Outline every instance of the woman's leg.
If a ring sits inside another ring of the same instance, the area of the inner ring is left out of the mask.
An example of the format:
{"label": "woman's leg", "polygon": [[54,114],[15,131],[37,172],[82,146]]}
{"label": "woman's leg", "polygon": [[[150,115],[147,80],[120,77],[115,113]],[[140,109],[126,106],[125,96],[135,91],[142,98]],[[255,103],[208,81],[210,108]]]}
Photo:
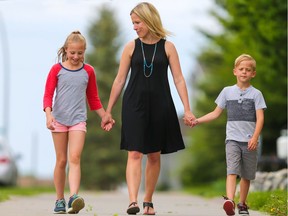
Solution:
{"label": "woman's leg", "polygon": [[126,170],[126,179],[128,188],[129,196],[130,203],[135,202],[137,202],[138,194],[139,189],[141,181],[141,170],[142,170],[141,166],[143,155],[142,153],[135,151],[130,151],[129,150],[128,155]]}
{"label": "woman's leg", "polygon": [[[151,153],[147,155],[147,161],[145,173],[145,191],[144,202],[152,202],[152,197],[155,190],[159,175],[160,172],[161,160],[160,152],[154,152],[156,153]],[[150,207],[151,208],[146,207],[144,210],[144,213],[154,213],[154,209]]]}
{"label": "woman's leg", "polygon": [[52,135],[56,156],[56,162],[54,170],[54,183],[56,191],[57,199],[62,199],[64,198],[64,194],[66,175],[67,154],[68,138],[68,133],[66,132],[53,132]]}
{"label": "woman's leg", "polygon": [[69,147],[68,151],[69,151],[68,157],[69,165],[69,174],[68,176],[69,180],[70,192],[70,196],[75,195],[73,194],[78,194],[80,185],[81,177],[81,168],[80,166],[81,156],[84,145],[85,140],[86,132],[82,131],[69,131]]}

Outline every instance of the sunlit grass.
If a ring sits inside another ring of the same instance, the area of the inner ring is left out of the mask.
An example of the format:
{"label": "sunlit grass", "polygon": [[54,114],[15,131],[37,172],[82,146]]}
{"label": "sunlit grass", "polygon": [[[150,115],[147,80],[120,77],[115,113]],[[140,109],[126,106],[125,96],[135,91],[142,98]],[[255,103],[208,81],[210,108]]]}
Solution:
{"label": "sunlit grass", "polygon": [[11,197],[10,196],[16,195],[23,196],[30,196],[39,194],[44,193],[48,193],[53,192],[55,191],[53,187],[0,187],[0,202],[3,201],[7,200]]}
{"label": "sunlit grass", "polygon": [[201,196],[208,198],[210,198],[225,195],[225,188],[226,188],[225,184],[225,180],[220,180],[222,181],[217,181],[210,184],[200,185],[198,185],[194,187],[186,188],[185,191],[189,193]]}
{"label": "sunlit grass", "polygon": [[254,192],[249,195],[249,205],[251,209],[256,209],[265,212],[269,213],[269,215],[278,216],[286,216],[288,215],[287,206],[287,191],[283,190],[274,190],[276,191],[264,192]]}
{"label": "sunlit grass", "polygon": [[[267,213],[272,216],[288,216],[287,206],[288,202],[287,197],[287,190],[273,190],[275,191],[259,192],[249,192],[248,198],[247,202],[250,209],[258,211]],[[211,198],[219,196],[225,195],[225,180],[221,180],[208,185],[199,185],[186,189],[185,191],[191,194],[202,196],[207,198]],[[236,196],[235,200],[239,200],[239,196]]]}

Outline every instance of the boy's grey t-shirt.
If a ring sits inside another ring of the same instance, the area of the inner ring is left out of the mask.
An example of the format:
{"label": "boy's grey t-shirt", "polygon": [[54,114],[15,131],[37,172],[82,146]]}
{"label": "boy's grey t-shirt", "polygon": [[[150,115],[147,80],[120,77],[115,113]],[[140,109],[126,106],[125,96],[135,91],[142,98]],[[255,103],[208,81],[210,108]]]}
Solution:
{"label": "boy's grey t-shirt", "polygon": [[227,140],[233,140],[241,142],[248,142],[251,138],[254,132],[256,124],[256,110],[263,109],[267,109],[266,104],[263,96],[261,92],[257,89],[252,86],[242,91],[237,85],[233,85],[224,88],[220,93],[215,102],[221,109],[227,109],[226,139]]}

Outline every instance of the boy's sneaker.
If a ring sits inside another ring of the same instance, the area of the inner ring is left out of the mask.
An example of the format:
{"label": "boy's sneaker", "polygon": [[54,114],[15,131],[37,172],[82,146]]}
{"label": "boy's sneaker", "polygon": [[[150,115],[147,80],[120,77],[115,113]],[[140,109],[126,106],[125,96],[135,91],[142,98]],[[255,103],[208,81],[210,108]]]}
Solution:
{"label": "boy's sneaker", "polygon": [[76,194],[74,194],[74,195],[70,197],[68,204],[68,211],[66,211],[70,214],[77,214],[80,210],[84,208],[85,205],[84,200],[84,199]]}
{"label": "boy's sneaker", "polygon": [[228,197],[223,196],[225,201],[224,200],[223,208],[226,213],[227,216],[234,216],[235,214],[235,205],[234,201],[227,198]]}
{"label": "boy's sneaker", "polygon": [[245,204],[241,203],[238,203],[237,206],[239,215],[242,216],[249,216],[248,206],[244,203]]}
{"label": "boy's sneaker", "polygon": [[62,199],[56,200],[54,211],[54,214],[65,214],[66,212],[66,203],[64,198]]}

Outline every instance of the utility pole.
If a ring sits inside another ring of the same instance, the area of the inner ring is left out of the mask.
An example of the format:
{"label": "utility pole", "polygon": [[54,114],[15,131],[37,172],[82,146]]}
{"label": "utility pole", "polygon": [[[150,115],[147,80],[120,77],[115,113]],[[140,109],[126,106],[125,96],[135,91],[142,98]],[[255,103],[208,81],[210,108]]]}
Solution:
{"label": "utility pole", "polygon": [[10,102],[10,71],[9,64],[10,66],[9,58],[10,54],[9,53],[8,44],[8,40],[6,32],[5,23],[1,13],[0,11],[0,36],[2,48],[3,62],[3,127],[2,131],[4,139],[8,142],[9,142],[9,123],[10,125],[9,116],[10,112],[9,108]]}

